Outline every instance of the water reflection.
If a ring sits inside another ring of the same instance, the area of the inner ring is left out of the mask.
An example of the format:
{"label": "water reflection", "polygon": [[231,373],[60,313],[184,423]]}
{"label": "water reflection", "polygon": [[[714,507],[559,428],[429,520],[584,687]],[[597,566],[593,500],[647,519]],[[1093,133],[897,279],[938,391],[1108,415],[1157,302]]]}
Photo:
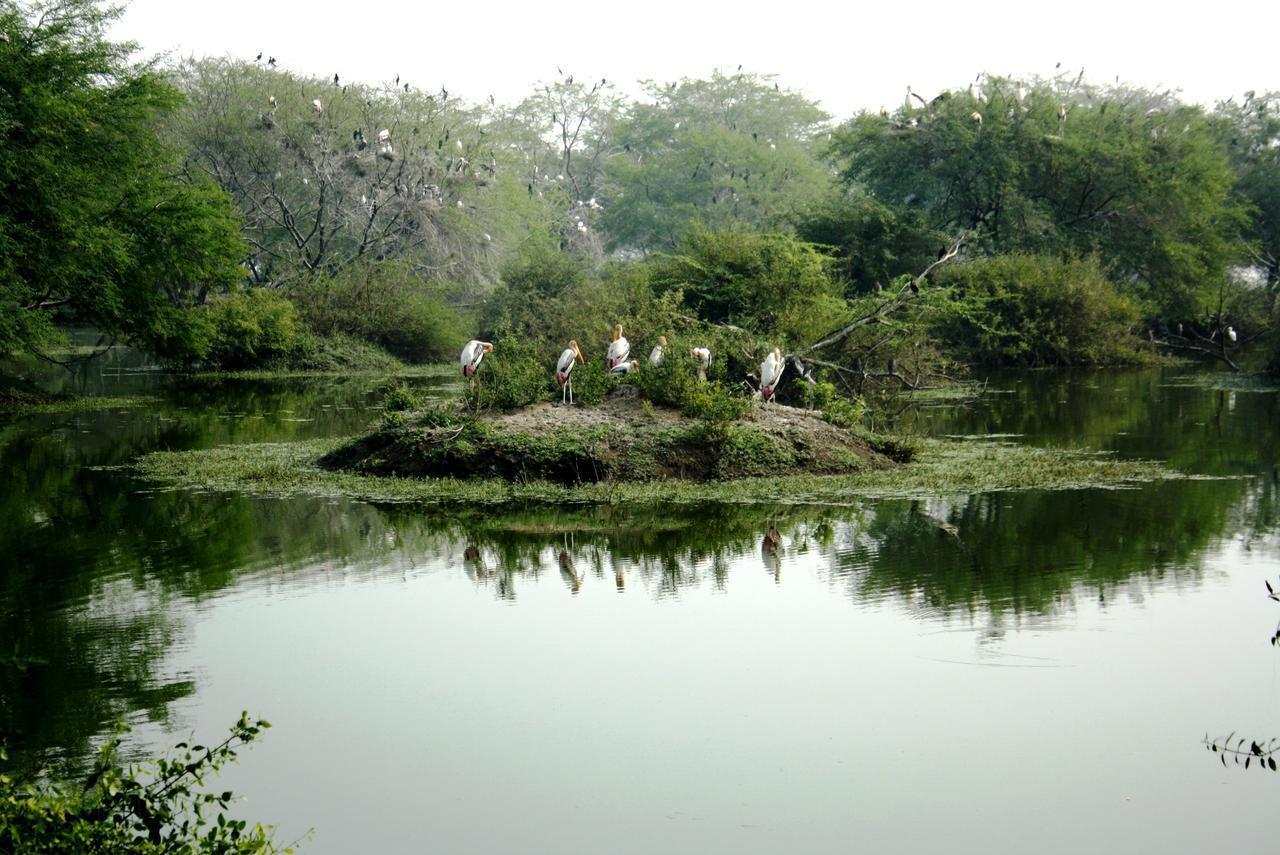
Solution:
{"label": "water reflection", "polygon": [[848,507],[555,508],[547,506],[444,512],[318,499],[272,499],[158,490],[103,467],[119,465],[155,448],[193,448],[228,442],[275,441],[351,432],[377,416],[378,389],[370,381],[180,385],[154,389],[162,402],[144,409],[10,419],[0,427],[0,555],[0,637],[33,663],[28,669],[0,668],[0,737],[28,756],[83,757],[91,739],[116,718],[168,722],[176,703],[194,698],[201,680],[182,656],[199,616],[248,591],[287,597],[356,584],[396,597],[391,587],[426,578],[449,580],[514,608],[553,595],[563,608],[588,609],[594,597],[665,605],[705,593],[732,596],[763,580],[780,602],[796,586],[814,580],[850,611],[880,605],[922,620],[982,622],[993,644],[1009,625],[1047,627],[1084,604],[1105,607],[1119,596],[1202,584],[1206,557],[1237,537],[1249,555],[1275,561],[1280,488],[1274,425],[1280,421],[1276,395],[1221,393],[1165,384],[1159,371],[1019,375],[1007,390],[966,408],[920,414],[937,433],[1019,433],[1028,442],[1083,445],[1132,456],[1157,457],[1214,479],[1167,482],[1126,491],[1082,490],[867,502]]}

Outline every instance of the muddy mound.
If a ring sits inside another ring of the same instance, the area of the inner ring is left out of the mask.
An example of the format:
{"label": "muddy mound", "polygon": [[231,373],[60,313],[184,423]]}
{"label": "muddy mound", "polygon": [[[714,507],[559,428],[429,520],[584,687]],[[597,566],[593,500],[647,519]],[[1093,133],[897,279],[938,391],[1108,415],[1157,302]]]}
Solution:
{"label": "muddy mound", "polygon": [[805,411],[781,406],[756,406],[747,418],[724,425],[685,418],[677,411],[653,406],[634,397],[614,396],[596,407],[570,407],[541,403],[503,414],[478,418],[462,415],[442,420],[439,413],[409,417],[404,425],[379,429],[323,457],[321,466],[373,475],[407,477],[498,478],[513,481],[539,480],[570,484],[674,478],[699,481],[801,474],[849,474],[894,466],[892,447],[875,448],[868,439],[830,424]]}

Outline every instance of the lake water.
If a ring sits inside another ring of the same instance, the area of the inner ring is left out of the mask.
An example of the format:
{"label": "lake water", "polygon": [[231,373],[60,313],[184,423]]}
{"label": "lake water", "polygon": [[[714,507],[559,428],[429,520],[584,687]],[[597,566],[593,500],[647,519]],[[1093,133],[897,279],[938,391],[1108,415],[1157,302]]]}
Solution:
{"label": "lake water", "polygon": [[[1159,459],[1196,478],[1121,490],[1032,491],[804,508],[789,505],[448,511],[308,498],[271,499],[159,489],[115,468],[148,451],[354,433],[377,416],[377,380],[176,381],[119,360],[57,381],[93,395],[156,394],[149,406],[0,420],[0,652],[39,660],[25,670],[0,668],[0,728],[17,755],[75,765],[121,717],[134,725],[133,750],[220,736],[245,708],[275,724],[220,780],[245,797],[236,815],[275,824],[284,842],[313,831],[303,853],[1000,852],[1273,852],[1280,774],[1224,767],[1200,742],[1204,736],[1280,737],[1280,651],[1269,643],[1280,617],[1263,584],[1280,580],[1280,393],[1206,388],[1213,378],[1186,369],[996,373],[979,403],[912,410],[898,418],[913,429]],[[771,527],[782,536],[776,550],[763,544]]]}

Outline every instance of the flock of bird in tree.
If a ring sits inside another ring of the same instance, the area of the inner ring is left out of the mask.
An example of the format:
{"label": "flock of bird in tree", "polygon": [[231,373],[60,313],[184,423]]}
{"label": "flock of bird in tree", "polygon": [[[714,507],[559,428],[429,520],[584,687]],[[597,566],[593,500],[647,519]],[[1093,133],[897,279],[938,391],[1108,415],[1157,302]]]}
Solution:
{"label": "flock of bird in tree", "polygon": [[[606,367],[611,374],[631,374],[639,371],[640,361],[630,357],[630,344],[622,333],[622,324],[615,324],[611,343],[606,354]],[[562,404],[573,404],[572,387],[572,373],[576,364],[587,362],[575,340],[559,355],[554,376],[562,391]],[[760,386],[757,395],[766,402],[772,399],[786,366],[779,347],[775,347],[766,357],[760,368]],[[464,347],[460,356],[461,372],[471,385],[475,385],[475,374],[485,354],[494,351],[494,344],[478,340],[471,340]],[[712,353],[708,347],[695,347],[690,350],[690,357],[696,361],[699,381],[706,382],[706,371],[712,363]],[[652,367],[660,366],[668,354],[668,343],[665,336],[659,336],[658,342],[650,352],[648,360]]]}

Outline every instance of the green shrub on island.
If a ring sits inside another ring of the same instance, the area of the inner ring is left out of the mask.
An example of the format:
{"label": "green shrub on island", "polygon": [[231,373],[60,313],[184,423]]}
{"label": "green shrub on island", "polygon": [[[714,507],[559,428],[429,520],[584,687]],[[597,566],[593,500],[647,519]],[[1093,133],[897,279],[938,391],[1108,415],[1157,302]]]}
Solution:
{"label": "green shrub on island", "polygon": [[474,412],[493,410],[502,411],[515,409],[549,398],[547,383],[549,372],[554,370],[554,362],[548,370],[548,356],[537,342],[504,330],[493,337],[494,350],[486,355],[464,391],[464,400],[468,409]]}

